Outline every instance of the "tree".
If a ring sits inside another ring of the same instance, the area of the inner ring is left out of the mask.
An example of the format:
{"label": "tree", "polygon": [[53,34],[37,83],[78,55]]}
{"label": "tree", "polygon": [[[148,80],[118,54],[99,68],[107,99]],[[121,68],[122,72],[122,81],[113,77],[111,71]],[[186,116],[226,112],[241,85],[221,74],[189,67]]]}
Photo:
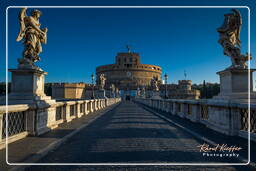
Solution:
{"label": "tree", "polygon": [[195,89],[200,90],[201,96],[200,98],[204,99],[208,99],[213,97],[214,96],[218,95],[220,91],[220,85],[217,83],[206,83],[204,79],[203,84],[193,84],[192,88]]}

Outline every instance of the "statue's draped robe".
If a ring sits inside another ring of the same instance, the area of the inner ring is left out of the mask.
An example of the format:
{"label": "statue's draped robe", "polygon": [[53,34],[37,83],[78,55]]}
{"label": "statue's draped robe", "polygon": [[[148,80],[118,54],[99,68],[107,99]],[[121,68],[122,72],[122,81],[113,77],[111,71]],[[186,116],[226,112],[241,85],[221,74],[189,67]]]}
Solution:
{"label": "statue's draped robe", "polygon": [[[32,26],[33,24],[38,26],[39,28],[40,26],[39,22],[34,19],[31,17],[26,17],[25,19],[25,23],[26,27],[24,41],[25,48],[24,52],[24,56],[25,56],[33,60],[34,61],[39,60],[38,54],[42,52],[42,47],[41,42],[42,37],[40,37],[40,35],[38,31]],[[37,59],[32,59],[35,57]]]}

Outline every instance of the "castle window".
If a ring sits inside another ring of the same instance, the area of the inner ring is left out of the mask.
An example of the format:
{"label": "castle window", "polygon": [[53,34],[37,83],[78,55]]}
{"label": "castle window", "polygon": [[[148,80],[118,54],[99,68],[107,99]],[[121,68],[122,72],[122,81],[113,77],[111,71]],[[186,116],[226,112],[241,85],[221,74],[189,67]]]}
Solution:
{"label": "castle window", "polygon": [[124,62],[126,63],[126,58],[124,58]]}
{"label": "castle window", "polygon": [[132,58],[130,58],[130,62],[132,62]]}

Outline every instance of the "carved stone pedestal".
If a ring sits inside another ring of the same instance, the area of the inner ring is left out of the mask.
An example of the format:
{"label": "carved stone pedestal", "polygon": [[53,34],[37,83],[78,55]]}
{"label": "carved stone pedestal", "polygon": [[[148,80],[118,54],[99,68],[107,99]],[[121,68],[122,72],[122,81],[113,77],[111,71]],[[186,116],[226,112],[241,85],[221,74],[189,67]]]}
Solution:
{"label": "carved stone pedestal", "polygon": [[44,87],[45,75],[48,73],[43,71],[34,69],[11,69],[8,71],[12,72],[11,92],[8,96],[8,103],[11,104],[19,104],[48,103],[55,102],[55,100],[51,100],[51,96],[46,96],[44,92]]}
{"label": "carved stone pedestal", "polygon": [[29,69],[11,69],[8,71],[12,72],[11,93],[8,96],[8,105],[21,104],[25,104],[29,106],[29,110],[26,118],[27,130],[30,135],[39,135],[44,133],[56,127],[57,127],[56,122],[56,101],[50,98],[50,96],[46,96],[44,92],[44,84],[45,76],[47,73],[41,70],[35,69]]}
{"label": "carved stone pedestal", "polygon": [[[256,94],[253,90],[253,80],[252,73],[256,70],[251,68],[250,73],[248,69],[241,69],[231,68],[216,73],[220,76],[220,91],[219,95],[214,97],[213,99],[218,100],[223,100],[232,102],[247,103],[248,103],[248,95],[250,91],[251,101],[252,102],[256,101]],[[250,90],[248,90],[249,83],[249,79],[248,74],[250,74]]]}

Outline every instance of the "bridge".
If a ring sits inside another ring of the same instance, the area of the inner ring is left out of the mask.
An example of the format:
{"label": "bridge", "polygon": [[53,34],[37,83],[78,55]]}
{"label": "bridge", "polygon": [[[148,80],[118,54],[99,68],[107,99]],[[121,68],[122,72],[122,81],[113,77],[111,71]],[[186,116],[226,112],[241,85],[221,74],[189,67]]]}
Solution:
{"label": "bridge", "polygon": [[[1,109],[1,117],[3,125],[1,126],[2,139],[1,161],[5,161],[5,151],[7,151],[8,162],[15,165],[4,165],[5,169],[45,170],[52,169],[54,166],[28,166],[23,164],[30,163],[36,163],[42,165],[48,163],[71,163],[70,169],[76,170],[79,166],[75,165],[87,164],[92,165],[98,164],[135,165],[146,165],[152,163],[158,166],[156,168],[183,169],[187,167],[178,165],[190,164],[194,163],[207,165],[216,163],[220,165],[230,164],[231,166],[225,166],[224,170],[243,170],[242,166],[232,166],[238,163],[242,163],[245,165],[248,161],[248,142],[245,137],[245,133],[248,127],[246,120],[248,116],[248,112],[247,105],[223,104],[211,104],[207,103],[203,100],[171,100],[138,98],[131,101],[118,98],[107,99],[66,101],[56,102],[55,106],[56,110],[54,114],[56,126],[54,129],[38,136],[28,136],[29,130],[31,109],[27,106],[17,105],[10,105],[9,109],[8,138],[10,143],[7,149],[3,149],[3,143],[6,139],[5,120],[6,114]],[[204,144],[212,147],[218,145],[237,146],[242,150],[229,152],[225,151],[220,153],[204,152],[201,148]],[[219,167],[215,166],[199,167],[195,166],[194,168],[211,170]],[[256,153],[255,142],[251,141],[251,154]],[[254,162],[245,167],[250,170],[255,168]],[[254,113],[256,108],[252,104],[250,113]],[[251,135],[255,131],[255,127],[251,126]],[[216,116],[215,110],[219,110],[220,116]],[[221,112],[221,110],[234,112],[230,117],[230,112]],[[146,170],[151,167],[138,166]],[[255,156],[251,155],[251,160],[255,160]],[[169,164],[178,166],[160,166]],[[234,125],[240,122],[239,127]],[[17,163],[22,165],[15,166]],[[255,119],[252,123],[255,124]],[[58,166],[64,169],[63,166]],[[235,116],[236,113],[239,117]]]}
{"label": "bridge", "polygon": [[[23,57],[18,59],[18,65],[16,69],[9,69],[12,75],[11,90],[7,97],[0,97],[0,157],[1,165],[0,170],[25,170],[29,171],[62,170],[153,170],[235,170],[256,170],[256,94],[253,90],[253,73],[256,69],[248,68],[246,61],[251,59],[249,54],[244,55],[240,53],[240,46],[239,36],[241,25],[241,16],[238,10],[233,10],[232,14],[225,15],[225,27],[221,26],[218,30],[220,37],[219,42],[224,48],[224,55],[230,55],[232,65],[217,73],[220,78],[220,91],[218,95],[210,99],[199,99],[200,92],[191,90],[191,80],[180,80],[178,85],[167,85],[167,75],[165,74],[165,85],[161,79],[162,70],[160,66],[140,64],[139,54],[130,52],[117,55],[116,64],[105,65],[97,68],[97,85],[94,89],[94,75],[88,92],[91,99],[83,93],[85,84],[75,84],[80,91],[76,90],[72,93],[64,91],[66,84],[57,85],[55,97],[46,95],[44,89],[46,72],[34,64],[39,58],[41,43],[46,42],[48,28],[42,29],[29,27],[29,31],[24,31],[23,26],[40,25],[37,17],[41,14],[39,10],[35,10],[30,17],[35,17],[35,19],[25,19],[27,7],[20,10],[19,21],[22,28],[17,40],[24,39],[25,43]],[[66,98],[66,94],[72,95]],[[62,96],[57,98],[58,93]],[[38,38],[33,38],[38,34]],[[35,43],[38,47],[34,48]]]}

